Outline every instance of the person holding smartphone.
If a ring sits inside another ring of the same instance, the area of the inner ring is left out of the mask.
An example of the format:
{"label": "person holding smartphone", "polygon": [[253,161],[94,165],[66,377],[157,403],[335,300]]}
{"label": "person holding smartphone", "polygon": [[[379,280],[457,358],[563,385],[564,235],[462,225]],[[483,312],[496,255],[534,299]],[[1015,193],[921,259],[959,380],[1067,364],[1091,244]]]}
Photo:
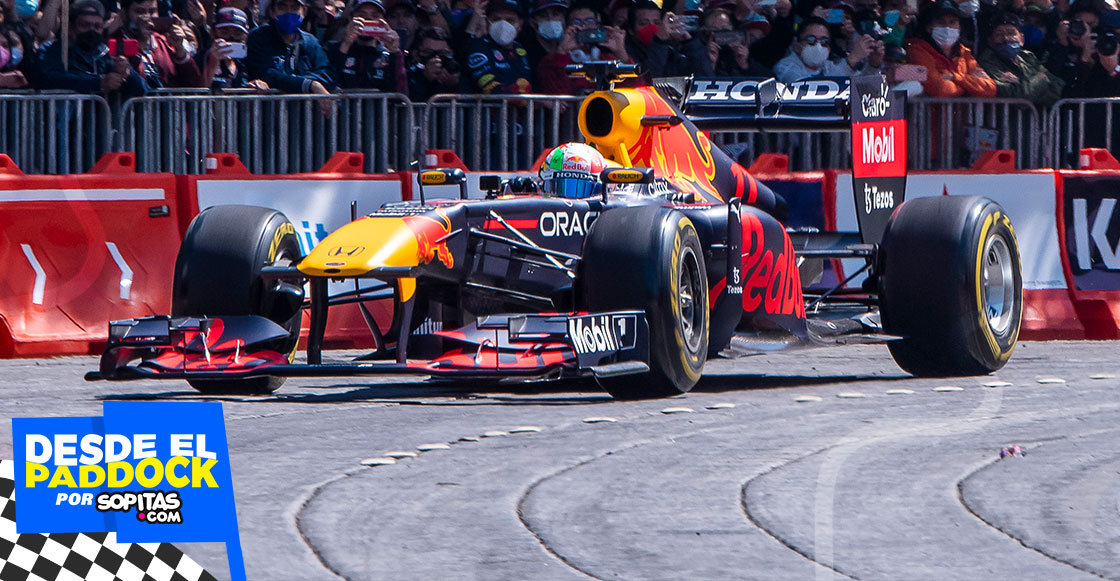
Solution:
{"label": "person holding smartphone", "polygon": [[262,92],[267,91],[269,87],[264,80],[250,80],[243,62],[247,54],[248,20],[244,12],[236,8],[224,8],[217,11],[213,28],[214,42],[206,55],[203,84],[213,90],[252,88]]}
{"label": "person holding smartphone", "polygon": [[649,0],[641,0],[630,9],[629,36],[625,44],[626,52],[640,66],[644,79],[672,76],[711,76],[713,71],[705,49],[698,38],[687,30],[685,19],[671,11],[662,13],[660,3]]}
{"label": "person holding smartphone", "polygon": [[69,46],[67,66],[63,64],[61,45],[57,40],[48,42],[40,48],[39,59],[40,65],[37,88],[70,90],[86,94],[100,93],[108,95],[121,95],[126,98],[143,95],[147,90],[146,84],[123,56],[110,54],[103,34],[105,23],[104,7],[99,0],[79,0],[70,8],[68,30]]}
{"label": "person holding smartphone", "polygon": [[731,77],[771,77],[771,71],[751,58],[751,52],[746,31],[734,28],[732,14],[723,8],[717,8],[705,14],[700,33],[705,45],[716,76]]}
{"label": "person holding smartphone", "polygon": [[625,32],[619,27],[602,25],[601,16],[590,1],[581,1],[572,5],[566,16],[566,24],[558,52],[543,57],[538,70],[538,88],[546,94],[580,95],[589,93],[594,87],[593,83],[585,79],[567,76],[565,69],[567,65],[599,60],[620,60],[627,63],[632,62],[625,48]]}
{"label": "person holding smartphone", "polygon": [[120,17],[122,26],[112,38],[121,44],[127,44],[127,40],[134,40],[138,48],[135,54],[127,55],[129,63],[141,76],[149,88],[201,87],[202,77],[198,65],[192,57],[191,48],[181,27],[172,24],[166,36],[156,30],[156,19],[158,15],[158,0],[122,0]]}
{"label": "person holding smartphone", "polygon": [[374,89],[385,92],[406,93],[408,88],[403,52],[401,48],[399,35],[385,19],[385,12],[382,0],[358,0],[343,33],[342,39],[327,43],[327,54],[339,86],[345,89]]}

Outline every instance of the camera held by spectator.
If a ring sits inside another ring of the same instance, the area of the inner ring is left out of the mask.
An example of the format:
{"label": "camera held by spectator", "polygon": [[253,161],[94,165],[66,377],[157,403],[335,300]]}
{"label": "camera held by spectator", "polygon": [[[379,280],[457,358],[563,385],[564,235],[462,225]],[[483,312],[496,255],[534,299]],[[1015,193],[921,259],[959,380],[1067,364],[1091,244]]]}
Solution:
{"label": "camera held by spectator", "polygon": [[430,28],[420,31],[415,50],[411,52],[412,63],[408,69],[409,95],[414,102],[425,102],[433,95],[441,93],[452,93],[459,90],[461,79],[461,66],[455,58],[450,42],[450,37],[444,30],[437,28]]}
{"label": "camera held by spectator", "polygon": [[247,55],[248,20],[244,12],[235,8],[224,8],[217,12],[213,29],[214,40],[206,58],[206,68],[204,72],[204,85],[213,89],[229,89],[252,88],[263,92],[268,90],[268,84],[262,80],[250,80],[243,61]]}

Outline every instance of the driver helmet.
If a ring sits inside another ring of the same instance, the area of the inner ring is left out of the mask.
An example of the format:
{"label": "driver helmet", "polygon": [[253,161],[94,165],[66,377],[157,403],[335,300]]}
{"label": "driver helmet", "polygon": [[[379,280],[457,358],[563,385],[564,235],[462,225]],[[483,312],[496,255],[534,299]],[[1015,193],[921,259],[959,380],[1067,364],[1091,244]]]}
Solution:
{"label": "driver helmet", "polygon": [[580,143],[567,143],[556,148],[547,155],[539,171],[542,191],[548,195],[572,199],[592,197],[601,193],[600,173],[604,170],[606,163],[602,155],[591,146]]}

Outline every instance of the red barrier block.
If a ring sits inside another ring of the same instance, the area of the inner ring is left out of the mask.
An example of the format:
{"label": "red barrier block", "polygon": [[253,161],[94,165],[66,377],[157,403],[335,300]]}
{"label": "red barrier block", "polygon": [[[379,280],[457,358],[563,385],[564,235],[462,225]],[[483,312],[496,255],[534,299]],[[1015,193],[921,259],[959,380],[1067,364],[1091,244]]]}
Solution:
{"label": "red barrier block", "polygon": [[1120,170],[1120,162],[1107,149],[1101,148],[1084,148],[1080,150],[1080,169],[1085,170]]}
{"label": "red barrier block", "polygon": [[1016,172],[1016,154],[1014,150],[991,150],[983,153],[971,167],[970,169],[976,172],[995,173]]}
{"label": "red barrier block", "polygon": [[461,159],[453,150],[437,149],[430,149],[426,151],[425,167],[430,168],[456,168],[465,171],[469,171],[466,165]]}
{"label": "red barrier block", "polygon": [[753,175],[760,176],[778,174],[787,174],[789,171],[789,159],[787,154],[763,153],[757,157],[748,170]]}
{"label": "red barrier block", "polygon": [[179,241],[176,223],[175,176],[168,174],[134,174],[134,155],[108,154],[97,165],[98,173],[52,176],[31,176],[9,171],[0,176],[0,261],[7,266],[0,287],[0,357],[99,353],[107,337],[108,320],[130,318],[169,312],[174,261]]}

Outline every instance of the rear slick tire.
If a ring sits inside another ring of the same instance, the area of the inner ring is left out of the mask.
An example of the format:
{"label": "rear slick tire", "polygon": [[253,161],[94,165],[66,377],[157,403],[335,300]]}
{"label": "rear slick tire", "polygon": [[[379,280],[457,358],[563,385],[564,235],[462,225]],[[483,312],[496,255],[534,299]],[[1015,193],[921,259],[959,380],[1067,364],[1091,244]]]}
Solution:
{"label": "rear slick tire", "polygon": [[688,392],[699,381],[708,349],[709,320],[708,287],[702,249],[695,227],[687,217],[677,211],[659,205],[611,210],[598,217],[588,233],[583,256],[583,284],[586,308],[592,312],[631,309],[645,309],[649,329],[650,373],[598,379],[599,385],[616,399],[647,399],[673,396]]}
{"label": "rear slick tire", "polygon": [[891,353],[900,368],[916,376],[941,377],[989,374],[1001,368],[1008,360],[1017,342],[1022,316],[1022,281],[1019,253],[1014,231],[1004,208],[985,197],[938,197],[912,199],[900,206],[888,224],[880,249],[880,296],[883,331],[903,338],[888,342]]}
{"label": "rear slick tire", "polygon": [[[172,316],[267,315],[269,284],[276,285],[276,281],[265,281],[260,278],[262,267],[275,264],[297,263],[301,256],[297,234],[289,220],[281,213],[272,209],[250,206],[226,205],[206,208],[191,222],[177,256],[172,297]],[[202,393],[212,395],[266,395],[275,391],[285,382],[283,377],[266,376],[242,379],[220,380],[187,380],[192,387]],[[287,355],[291,361],[300,335],[301,313],[297,311],[290,319],[275,322],[289,330],[289,335],[265,347]]]}

